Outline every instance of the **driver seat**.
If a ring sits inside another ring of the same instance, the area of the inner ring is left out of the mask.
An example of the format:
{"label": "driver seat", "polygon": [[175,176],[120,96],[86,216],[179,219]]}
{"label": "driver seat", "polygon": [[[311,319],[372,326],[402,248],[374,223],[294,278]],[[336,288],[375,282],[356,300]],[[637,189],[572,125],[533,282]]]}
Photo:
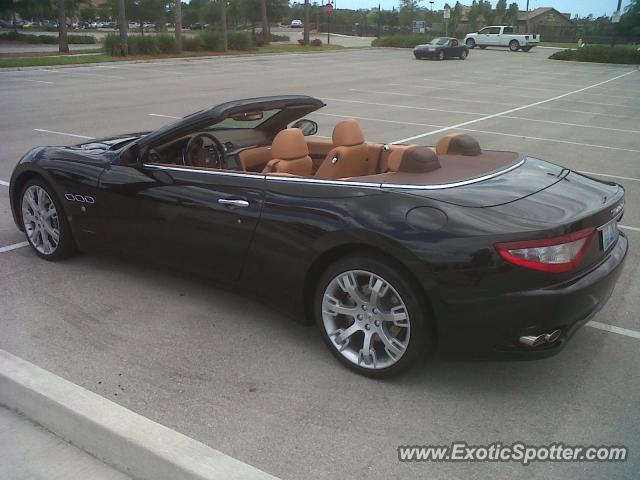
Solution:
{"label": "driver seat", "polygon": [[368,171],[368,166],[369,150],[364,138],[364,135],[358,123],[355,119],[351,118],[340,122],[335,125],[332,135],[332,140],[334,147],[328,154],[316,173],[315,176],[323,179],[336,179],[348,177],[354,177],[366,175]]}
{"label": "driver seat", "polygon": [[306,141],[300,129],[294,128],[288,128],[279,132],[274,139],[271,148],[272,158],[263,169],[261,173],[274,173],[295,175],[302,176],[311,176],[313,166]]}

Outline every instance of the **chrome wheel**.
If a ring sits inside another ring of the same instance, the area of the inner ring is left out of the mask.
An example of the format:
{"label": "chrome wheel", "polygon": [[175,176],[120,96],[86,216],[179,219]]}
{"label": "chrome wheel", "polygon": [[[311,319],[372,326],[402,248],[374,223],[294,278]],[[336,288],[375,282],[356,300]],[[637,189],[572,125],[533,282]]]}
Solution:
{"label": "chrome wheel", "polygon": [[53,201],[45,189],[38,185],[31,185],[24,191],[22,199],[22,219],[26,234],[31,245],[39,252],[44,255],[50,255],[54,253],[58,247],[60,236],[60,225],[57,210]]}
{"label": "chrome wheel", "polygon": [[376,370],[390,367],[400,360],[409,346],[411,323],[406,305],[395,288],[379,275],[363,270],[348,270],[337,275],[330,281],[325,290],[322,301],[322,323],[332,345],[340,355],[353,364],[364,368]]}

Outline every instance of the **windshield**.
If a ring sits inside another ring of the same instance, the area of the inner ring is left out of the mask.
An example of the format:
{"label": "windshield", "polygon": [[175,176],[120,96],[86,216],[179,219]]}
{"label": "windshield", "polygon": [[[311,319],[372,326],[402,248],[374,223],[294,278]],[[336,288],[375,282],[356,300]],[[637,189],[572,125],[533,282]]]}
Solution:
{"label": "windshield", "polygon": [[254,120],[243,119],[231,117],[226,118],[222,121],[208,128],[208,130],[231,129],[252,129],[257,127],[269,119],[282,111],[282,109],[274,109],[270,110],[261,110],[262,115],[258,118]]}
{"label": "windshield", "polygon": [[435,45],[443,45],[447,43],[448,42],[448,38],[442,37],[435,37],[430,43],[430,44]]}

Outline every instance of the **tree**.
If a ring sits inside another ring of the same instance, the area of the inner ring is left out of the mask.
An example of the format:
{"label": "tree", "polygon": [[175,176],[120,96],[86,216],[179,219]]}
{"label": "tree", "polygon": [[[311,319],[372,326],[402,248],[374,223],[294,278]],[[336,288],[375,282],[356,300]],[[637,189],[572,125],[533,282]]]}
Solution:
{"label": "tree", "polygon": [[509,5],[504,18],[505,23],[512,26],[517,26],[519,8],[517,3],[514,2]]}
{"label": "tree", "polygon": [[458,1],[452,9],[450,9],[450,17],[449,21],[448,28],[449,35],[454,36],[457,29],[462,16],[462,4]]}
{"label": "tree", "polygon": [[179,53],[182,51],[182,9],[181,0],[175,0],[174,5],[174,15],[175,33],[176,47]]}
{"label": "tree", "polygon": [[227,26],[226,7],[226,0],[220,0],[220,21],[222,29],[223,37],[223,49],[225,52],[228,48],[228,30]]}
{"label": "tree", "polygon": [[413,20],[416,19],[416,14],[419,8],[419,4],[417,0],[400,0],[400,24],[403,26],[410,26]]}
{"label": "tree", "polygon": [[268,43],[268,35],[270,30],[269,27],[269,23],[268,19],[267,12],[266,0],[261,0],[260,3],[261,12],[262,20],[262,30],[264,38],[265,43]]}
{"label": "tree", "polygon": [[632,0],[630,4],[625,9],[625,11],[621,18],[619,25],[619,30],[622,35],[628,37],[636,37],[640,36],[640,0]]}
{"label": "tree", "polygon": [[505,20],[507,9],[507,0],[498,0],[495,7],[494,14],[493,22],[497,24],[503,24]]}
{"label": "tree", "polygon": [[65,6],[65,0],[58,0],[58,37],[59,53],[68,53],[69,49],[67,35],[67,22]]}
{"label": "tree", "polygon": [[476,31],[480,28],[493,23],[494,15],[490,1],[477,0],[473,0],[468,16],[470,24],[472,30]]}
{"label": "tree", "polygon": [[128,25],[125,8],[125,0],[117,0],[118,10],[118,17],[120,40],[120,44],[121,56],[128,56]]}

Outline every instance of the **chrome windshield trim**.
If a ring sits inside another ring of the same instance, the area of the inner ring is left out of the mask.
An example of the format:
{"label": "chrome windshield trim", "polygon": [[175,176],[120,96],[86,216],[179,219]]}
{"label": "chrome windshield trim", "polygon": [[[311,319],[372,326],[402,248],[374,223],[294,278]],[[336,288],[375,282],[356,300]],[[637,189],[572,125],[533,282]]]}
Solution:
{"label": "chrome windshield trim", "polygon": [[268,174],[253,174],[215,170],[209,170],[194,168],[185,168],[177,166],[172,166],[149,164],[142,164],[146,167],[162,170],[177,171],[195,173],[202,173],[210,175],[230,176],[235,177],[270,180],[282,182],[291,182],[317,184],[337,186],[346,186],[388,189],[431,190],[436,190],[445,189],[468,185],[490,179],[509,172],[519,167],[525,163],[526,157],[516,163],[504,169],[482,176],[462,181],[444,184],[426,185],[400,184],[392,184],[352,181],[281,176]]}

